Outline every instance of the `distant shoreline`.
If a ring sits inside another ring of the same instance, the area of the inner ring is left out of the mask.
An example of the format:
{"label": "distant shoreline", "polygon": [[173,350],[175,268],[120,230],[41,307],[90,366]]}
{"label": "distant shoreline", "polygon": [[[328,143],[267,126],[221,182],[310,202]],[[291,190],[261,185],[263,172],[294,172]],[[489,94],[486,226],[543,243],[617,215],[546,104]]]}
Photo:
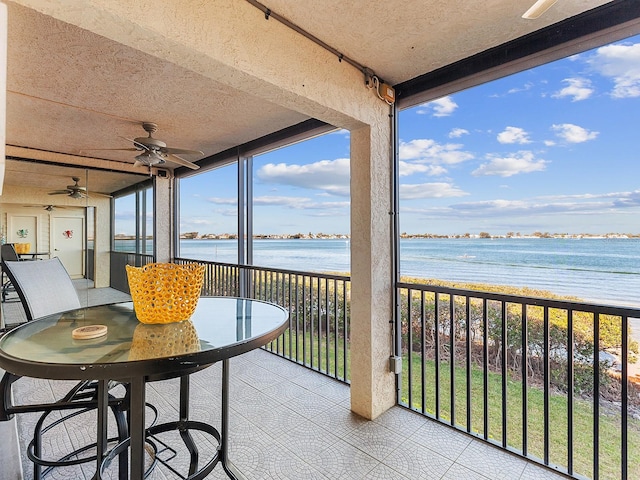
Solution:
{"label": "distant shoreline", "polygon": [[[580,240],[585,239],[640,239],[640,234],[624,233],[592,234],[588,233],[576,234],[559,234],[539,233],[519,235],[493,235],[480,233],[482,234],[447,235],[427,234],[401,234],[399,239],[478,239],[482,240],[495,239],[572,239]],[[253,240],[293,240],[298,239],[302,240],[311,239],[350,239],[350,235],[344,234],[278,234],[270,235],[258,234],[253,236]],[[200,235],[191,233],[180,235],[180,240],[237,240],[236,234],[208,234]],[[115,240],[130,240],[136,238],[133,236],[123,236],[115,236]]]}

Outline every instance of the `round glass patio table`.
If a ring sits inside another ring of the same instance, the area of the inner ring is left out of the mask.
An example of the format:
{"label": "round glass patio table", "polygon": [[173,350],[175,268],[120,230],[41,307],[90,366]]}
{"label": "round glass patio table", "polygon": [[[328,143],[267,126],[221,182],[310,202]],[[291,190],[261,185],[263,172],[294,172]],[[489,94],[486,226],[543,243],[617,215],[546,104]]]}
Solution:
{"label": "round glass patio table", "polygon": [[[106,453],[107,381],[115,380],[130,384],[130,472],[131,479],[142,479],[144,474],[145,412],[145,383],[150,380],[180,377],[186,380],[186,399],[181,399],[180,422],[171,422],[173,427],[181,429],[188,420],[188,374],[222,361],[222,420],[217,458],[209,470],[220,462],[230,478],[242,478],[228,459],[228,418],[229,358],[260,347],[275,339],[285,331],[288,325],[288,314],[286,310],[271,303],[237,297],[201,297],[191,320],[169,324],[142,324],[136,318],[133,303],[129,302],[84,308],[31,321],[6,333],[0,340],[0,367],[17,375],[49,379],[80,380],[99,380],[98,411],[98,471]],[[92,339],[78,340],[71,337],[74,329],[92,325],[106,325],[108,334]],[[155,433],[167,430],[153,426]],[[188,478],[205,478],[191,473]]]}

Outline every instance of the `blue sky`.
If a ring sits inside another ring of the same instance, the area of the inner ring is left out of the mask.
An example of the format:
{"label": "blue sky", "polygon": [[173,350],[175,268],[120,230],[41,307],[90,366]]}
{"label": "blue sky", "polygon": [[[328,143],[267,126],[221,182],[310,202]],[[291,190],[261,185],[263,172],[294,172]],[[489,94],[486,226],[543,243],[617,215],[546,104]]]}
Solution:
{"label": "blue sky", "polygon": [[[591,233],[623,232],[640,233],[640,147],[640,36],[632,38],[470,89],[400,112],[400,231],[413,233],[460,234],[485,231],[493,234],[546,232]],[[254,158],[255,233],[272,234],[306,232],[349,233],[349,133],[339,131],[274,151]],[[236,233],[235,166],[231,166],[181,181],[181,232]]]}

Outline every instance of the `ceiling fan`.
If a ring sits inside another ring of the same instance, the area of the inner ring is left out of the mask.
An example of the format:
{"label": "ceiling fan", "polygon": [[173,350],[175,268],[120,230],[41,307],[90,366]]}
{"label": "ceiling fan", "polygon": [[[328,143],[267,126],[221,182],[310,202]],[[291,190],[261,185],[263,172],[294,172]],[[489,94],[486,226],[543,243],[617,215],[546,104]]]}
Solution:
{"label": "ceiling fan", "polygon": [[522,18],[527,19],[536,19],[544,13],[558,1],[556,0],[537,0],[522,16]]}
{"label": "ceiling fan", "polygon": [[142,127],[148,133],[148,137],[139,137],[132,139],[121,137],[131,142],[135,145],[130,148],[106,149],[92,149],[96,150],[136,151],[141,153],[135,157],[135,166],[145,165],[150,167],[170,162],[196,170],[201,167],[178,156],[178,154],[189,155],[204,155],[203,151],[167,147],[166,143],[151,136],[158,130],[157,124],[150,122],[143,122]]}
{"label": "ceiling fan", "polygon": [[[67,185],[66,189],[49,192],[49,195],[66,195],[72,198],[78,199],[82,198],[86,198],[90,196],[88,192],[86,187],[79,185],[80,177],[72,177],[72,179],[75,183],[72,185]],[[91,195],[110,197],[109,195],[100,194],[98,193],[92,193]]]}
{"label": "ceiling fan", "polygon": [[25,207],[32,208],[40,208],[48,212],[51,212],[59,208],[63,209],[66,207],[49,204],[50,205],[25,205]]}

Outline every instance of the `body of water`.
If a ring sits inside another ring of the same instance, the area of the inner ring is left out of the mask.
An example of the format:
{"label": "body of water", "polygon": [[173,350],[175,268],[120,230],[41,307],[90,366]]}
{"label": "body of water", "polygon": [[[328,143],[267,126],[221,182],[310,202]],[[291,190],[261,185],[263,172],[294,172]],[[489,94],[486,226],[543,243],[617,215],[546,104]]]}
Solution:
{"label": "body of water", "polygon": [[[516,286],[547,290],[559,295],[571,295],[590,301],[605,304],[640,306],[640,239],[562,239],[529,238],[521,239],[401,239],[401,275],[419,278],[432,278],[450,281]],[[298,239],[294,240],[255,240],[254,245],[254,264],[260,266],[318,272],[350,272],[350,241],[343,239]],[[180,240],[180,257],[229,263],[237,263],[236,240]]]}

